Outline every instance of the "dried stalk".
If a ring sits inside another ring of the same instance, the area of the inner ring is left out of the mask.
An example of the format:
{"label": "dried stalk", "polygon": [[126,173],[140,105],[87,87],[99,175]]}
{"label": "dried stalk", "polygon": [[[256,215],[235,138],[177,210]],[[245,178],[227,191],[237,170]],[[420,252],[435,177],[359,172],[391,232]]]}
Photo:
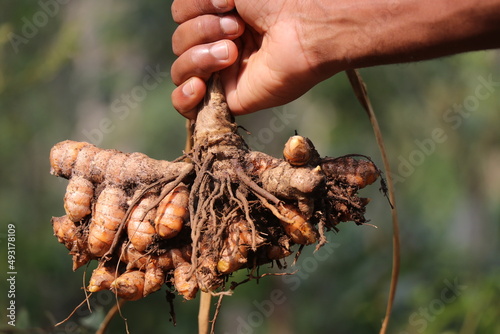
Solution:
{"label": "dried stalk", "polygon": [[[211,294],[207,292],[201,292],[200,300],[198,318],[198,334],[207,334],[209,327],[209,319],[211,298]],[[191,120],[186,120],[186,138],[185,153],[188,154],[190,153],[193,147],[193,128]],[[191,162],[188,156],[185,161],[187,162]]]}
{"label": "dried stalk", "polygon": [[201,334],[208,334],[209,328],[209,321],[211,302],[211,294],[208,292],[203,292],[201,293],[198,319],[198,333]]}
{"label": "dried stalk", "polygon": [[400,240],[399,223],[396,206],[395,192],[393,183],[391,170],[380,128],[367,93],[366,86],[363,81],[359,72],[355,69],[345,71],[348,77],[356,96],[364,108],[367,113],[373,128],[378,145],[381,153],[384,166],[386,173],[389,197],[391,208],[392,223],[393,229],[393,252],[392,265],[391,282],[387,305],[386,312],[379,334],[385,334],[389,323],[398,282],[400,267]]}
{"label": "dried stalk", "polygon": [[121,299],[119,299],[117,303],[109,310],[106,316],[101,323],[97,331],[96,330],[96,334],[102,334],[106,333],[106,331],[111,321],[114,317],[119,311],[126,301],[127,300]]}

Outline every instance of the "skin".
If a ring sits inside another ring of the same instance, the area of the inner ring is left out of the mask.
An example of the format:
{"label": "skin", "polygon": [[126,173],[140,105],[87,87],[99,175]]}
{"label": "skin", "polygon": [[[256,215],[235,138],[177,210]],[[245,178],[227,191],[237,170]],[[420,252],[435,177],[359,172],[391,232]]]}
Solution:
{"label": "skin", "polygon": [[172,80],[178,87],[172,92],[172,103],[181,114],[190,119],[196,118],[196,107],[204,97],[206,90],[205,82],[214,71],[221,71],[221,77],[229,107],[235,115],[245,114],[287,103],[299,97],[318,83],[346,69],[422,60],[464,52],[500,47],[500,0],[311,0],[307,2],[300,0],[174,0],[172,6],[173,18],[179,25],[172,37],[173,52],[178,56],[171,69]]}

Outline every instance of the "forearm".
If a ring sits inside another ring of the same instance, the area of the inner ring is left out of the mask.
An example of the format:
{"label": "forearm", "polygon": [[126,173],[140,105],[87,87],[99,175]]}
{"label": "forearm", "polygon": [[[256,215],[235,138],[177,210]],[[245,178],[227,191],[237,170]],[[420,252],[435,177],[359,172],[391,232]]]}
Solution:
{"label": "forearm", "polygon": [[[312,63],[318,61],[320,71],[324,73],[325,71],[361,67],[428,59],[462,52],[500,47],[500,1],[496,0],[475,1],[471,0],[454,1],[446,0],[411,0],[405,1],[377,0],[351,1],[343,6],[338,6],[339,2],[333,1],[317,1],[323,5],[324,18],[330,21],[328,27],[316,27],[316,38],[311,40],[308,46],[313,50]],[[316,48],[311,44],[316,43]]]}

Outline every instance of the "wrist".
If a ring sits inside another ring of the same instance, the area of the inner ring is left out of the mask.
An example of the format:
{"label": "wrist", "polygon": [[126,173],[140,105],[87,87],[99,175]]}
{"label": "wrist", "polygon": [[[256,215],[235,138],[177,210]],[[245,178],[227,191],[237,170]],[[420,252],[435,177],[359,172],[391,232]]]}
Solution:
{"label": "wrist", "polygon": [[311,70],[317,75],[327,78],[343,70],[367,66],[377,55],[378,43],[384,33],[382,30],[387,28],[384,24],[386,20],[397,12],[399,5],[389,5],[387,1],[381,1],[377,0],[369,1],[360,0],[342,1],[314,0],[307,15],[298,14],[301,24],[298,30],[306,58],[310,65]]}
{"label": "wrist", "polygon": [[500,31],[497,22],[500,9],[497,1],[485,0],[480,2],[474,1],[429,0],[399,1],[377,0],[328,1],[316,0],[313,3],[314,19],[309,19],[300,30],[307,58],[313,71],[326,78],[346,69],[428,59],[461,52],[499,47],[498,35]]}

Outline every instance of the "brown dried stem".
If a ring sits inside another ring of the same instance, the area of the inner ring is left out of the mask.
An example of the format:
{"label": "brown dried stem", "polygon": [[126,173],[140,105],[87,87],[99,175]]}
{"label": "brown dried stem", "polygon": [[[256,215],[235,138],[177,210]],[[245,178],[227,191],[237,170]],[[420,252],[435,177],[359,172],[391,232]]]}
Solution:
{"label": "brown dried stem", "polygon": [[395,192],[392,178],[391,168],[383,140],[381,131],[366,90],[366,86],[363,81],[360,74],[357,70],[353,69],[345,71],[348,77],[355,93],[358,99],[367,113],[373,128],[378,145],[381,152],[383,162],[387,177],[388,190],[389,194],[389,200],[391,207],[391,211],[393,231],[393,251],[392,268],[390,288],[385,317],[384,318],[379,334],[385,334],[389,323],[397,287],[400,267],[400,243],[399,220],[397,214]]}
{"label": "brown dried stem", "polygon": [[101,323],[97,331],[96,330],[96,334],[102,334],[106,333],[107,328],[108,328],[111,321],[119,311],[121,307],[125,304],[126,300],[122,299],[119,299],[117,303],[110,309]]}
{"label": "brown dried stem", "polygon": [[198,333],[201,334],[207,334],[209,330],[209,320],[211,304],[211,294],[208,292],[202,292],[201,295],[200,299],[200,303],[198,317]]}
{"label": "brown dried stem", "polygon": [[[211,294],[207,292],[202,291],[200,297],[198,319],[198,330],[199,334],[205,334],[208,332],[211,298]],[[193,147],[193,128],[190,120],[186,120],[186,133],[187,131],[186,141],[185,152],[188,153],[192,151]],[[186,159],[191,163],[191,159]]]}

